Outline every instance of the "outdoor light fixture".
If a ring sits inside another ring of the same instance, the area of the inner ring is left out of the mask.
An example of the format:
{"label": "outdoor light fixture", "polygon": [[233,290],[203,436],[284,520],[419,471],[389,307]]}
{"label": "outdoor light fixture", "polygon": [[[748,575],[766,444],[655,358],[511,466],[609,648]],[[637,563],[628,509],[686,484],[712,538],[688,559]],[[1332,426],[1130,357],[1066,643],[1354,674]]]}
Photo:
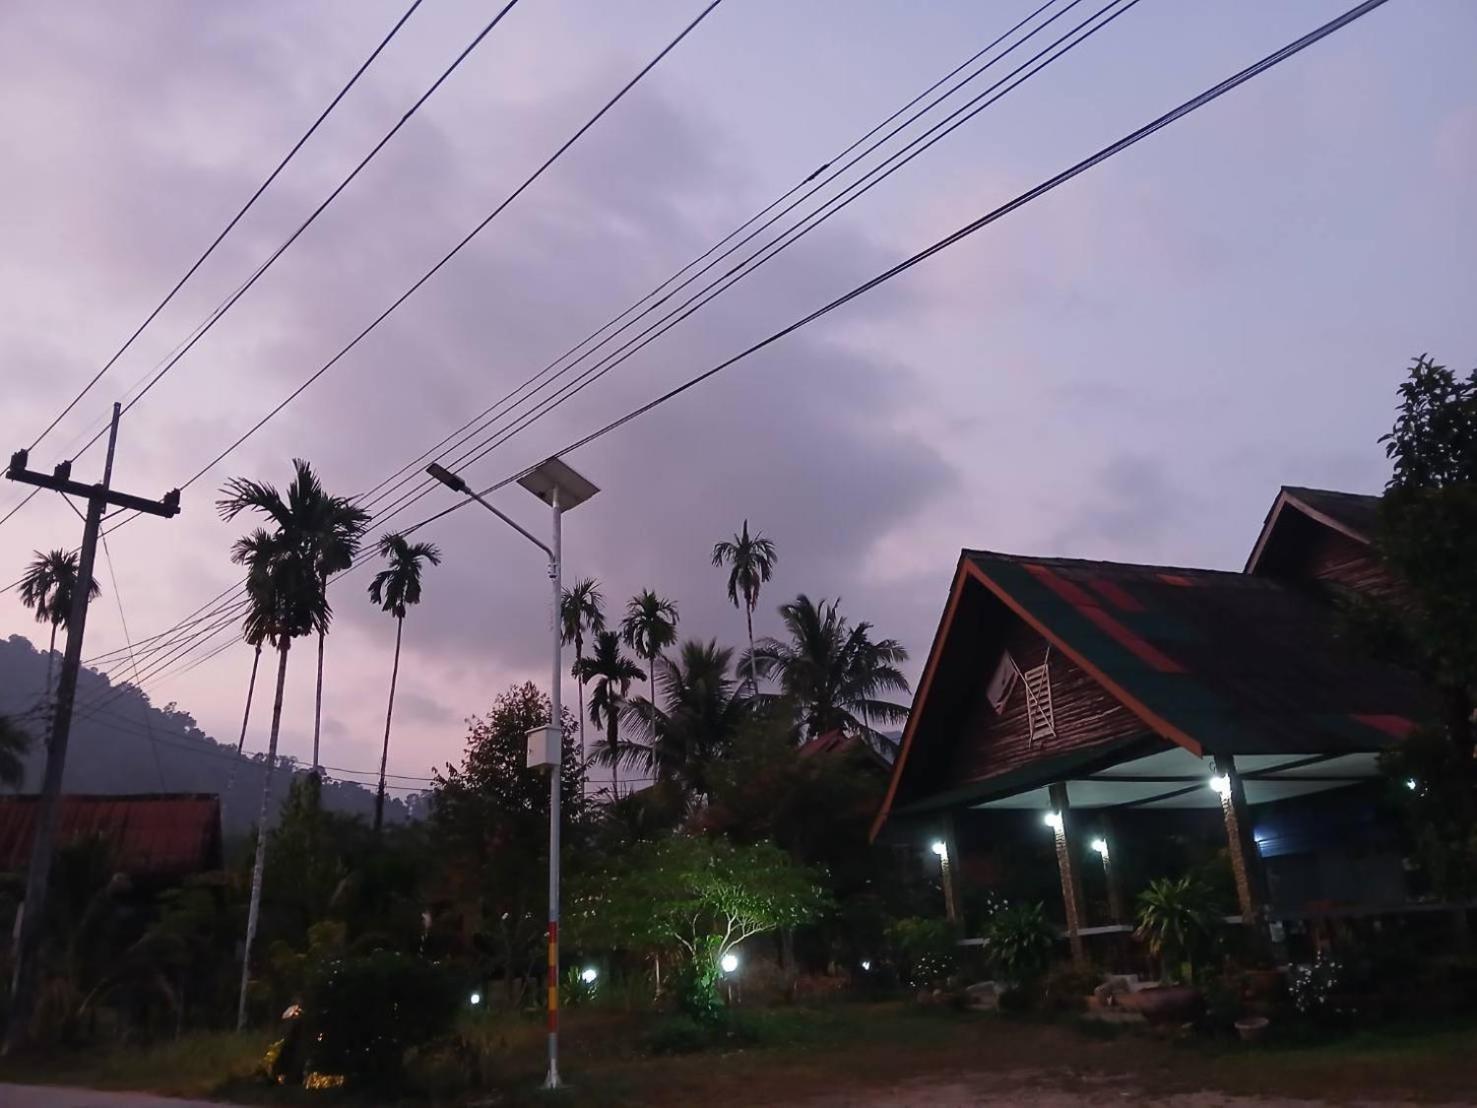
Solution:
{"label": "outdoor light fixture", "polygon": [[946,844],[941,840],[935,840],[931,845],[930,849],[933,853],[941,858],[945,856],[947,852]]}
{"label": "outdoor light fixture", "polygon": [[1109,854],[1109,849],[1107,841],[1103,837],[1093,838],[1090,844],[1092,850],[1098,853],[1106,860]]}
{"label": "outdoor light fixture", "polygon": [[580,974],[580,980],[587,985],[593,984],[598,978],[599,974],[597,969],[593,967],[585,967]]}
{"label": "outdoor light fixture", "polygon": [[476,1006],[480,1005],[482,998],[480,992],[475,991],[470,994],[469,1001],[472,1006]]}
{"label": "outdoor light fixture", "polygon": [[1043,816],[1043,823],[1057,832],[1061,832],[1063,828],[1063,822],[1061,814],[1056,811],[1048,811]]}
{"label": "outdoor light fixture", "polygon": [[1415,778],[1408,778],[1405,782],[1406,788],[1412,791],[1416,791],[1418,787],[1418,783]]}
{"label": "outdoor light fixture", "polygon": [[1231,787],[1229,775],[1224,774],[1215,774],[1210,779],[1208,783],[1211,789],[1223,798],[1229,797],[1231,792]]}
{"label": "outdoor light fixture", "polygon": [[737,970],[739,963],[739,957],[731,951],[724,954],[720,961],[720,968],[726,974],[732,974]]}
{"label": "outdoor light fixture", "polygon": [[861,968],[864,972],[869,972],[871,969],[871,964],[870,960],[862,960],[860,964]]}

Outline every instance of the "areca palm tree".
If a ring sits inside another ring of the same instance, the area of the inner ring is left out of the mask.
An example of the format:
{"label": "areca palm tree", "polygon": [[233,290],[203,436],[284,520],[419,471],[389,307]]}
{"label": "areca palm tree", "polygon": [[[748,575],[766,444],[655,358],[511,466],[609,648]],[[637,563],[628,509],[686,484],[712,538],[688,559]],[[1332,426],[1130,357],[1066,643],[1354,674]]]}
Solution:
{"label": "areca palm tree", "polygon": [[[774,543],[758,531],[751,537],[746,518],[741,530],[730,539],[715,544],[712,553],[712,565],[720,567],[726,565],[730,567],[727,589],[728,597],[736,608],[742,607],[745,612],[750,657],[754,655],[753,613],[757,605],[761,586],[770,580],[778,557]],[[757,694],[756,682],[751,690]],[[750,673],[751,683],[756,678]]]}
{"label": "areca palm tree", "polygon": [[650,682],[650,700],[655,702],[656,661],[663,651],[675,642],[678,617],[678,612],[675,603],[659,596],[649,589],[643,591],[629,601],[620,631],[623,640],[647,665]]}
{"label": "areca palm tree", "polygon": [[803,733],[808,739],[835,730],[861,731],[873,736],[872,722],[895,723],[907,717],[905,706],[880,698],[879,693],[908,692],[909,686],[897,665],[907,659],[907,652],[896,640],[871,641],[871,624],[849,625],[835,601],[815,602],[802,593],[794,600],[778,609],[788,634],[788,642],[770,637],[762,640],[741,667],[748,674],[776,678],[784,695],[796,704]]}
{"label": "areca palm tree", "polygon": [[[325,592],[330,577],[352,567],[362,537],[371,519],[370,514],[347,498],[328,495],[318,484],[317,493],[309,505],[313,517],[309,525],[321,586]],[[321,726],[326,630],[320,630],[318,634],[313,739],[312,772],[319,775]],[[303,470],[309,472],[306,463],[302,463]]]}
{"label": "areca palm tree", "polygon": [[396,617],[397,625],[394,660],[391,678],[374,819],[374,829],[377,834],[382,828],[388,750],[395,693],[401,649],[403,622],[409,608],[419,603],[422,590],[421,579],[423,564],[439,565],[442,557],[438,548],[429,543],[410,543],[402,534],[388,534],[381,537],[378,546],[379,554],[388,560],[389,565],[372,579],[368,590],[371,601]]}
{"label": "areca palm tree", "polygon": [[236,478],[227,484],[217,507],[226,522],[247,510],[266,516],[275,529],[258,528],[233,544],[231,560],[246,567],[247,610],[243,623],[243,635],[248,643],[270,642],[279,654],[267,759],[257,830],[238,1010],[238,1027],[244,1027],[252,947],[259,919],[267,837],[266,830],[280,728],[289,650],[294,638],[325,632],[332,618],[322,579],[316,526],[320,517],[322,490],[308,464],[295,460],[296,475],[285,497],[269,484]]}
{"label": "areca palm tree", "polygon": [[716,641],[689,640],[683,643],[675,660],[663,656],[655,660],[662,704],[641,698],[630,705],[627,713],[644,737],[633,757],[649,772],[661,780],[674,782],[689,794],[707,794],[707,767],[730,752],[755,703],[732,674],[733,649],[718,646]]}
{"label": "areca palm tree", "polygon": [[592,655],[578,662],[580,679],[596,681],[589,705],[589,715],[591,723],[605,728],[606,740],[604,758],[612,768],[612,792],[619,797],[619,763],[622,753],[619,737],[619,719],[625,708],[631,681],[645,679],[646,673],[621,651],[620,636],[614,631],[603,631],[597,634]]}
{"label": "areca palm tree", "polygon": [[[32,610],[37,621],[50,624],[50,633],[43,704],[50,701],[56,637],[59,628],[69,622],[79,573],[79,556],[57,548],[47,554],[36,550],[19,585],[19,597],[23,605]],[[89,588],[89,600],[96,599],[102,592],[94,577]]]}
{"label": "areca palm tree", "polygon": [[29,743],[29,737],[20,727],[7,717],[0,715],[0,786],[17,787],[22,783],[24,775],[24,755]]}
{"label": "areca palm tree", "polygon": [[576,656],[572,671],[578,685],[581,756],[585,757],[585,692],[586,680],[580,675],[584,658],[583,651],[585,633],[598,634],[604,630],[603,597],[599,590],[599,582],[592,578],[577,579],[573,586],[563,589],[560,614],[562,639],[565,644],[574,643]]}

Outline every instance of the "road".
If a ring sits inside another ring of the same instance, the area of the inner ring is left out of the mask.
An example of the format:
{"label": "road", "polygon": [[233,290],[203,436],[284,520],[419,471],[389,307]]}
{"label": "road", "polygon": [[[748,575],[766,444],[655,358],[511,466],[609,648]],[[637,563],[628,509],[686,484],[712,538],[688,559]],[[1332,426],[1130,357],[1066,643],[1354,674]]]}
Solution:
{"label": "road", "polygon": [[108,1092],[50,1086],[29,1086],[0,1084],[0,1105],[4,1108],[219,1108],[218,1102],[165,1098],[136,1093]]}

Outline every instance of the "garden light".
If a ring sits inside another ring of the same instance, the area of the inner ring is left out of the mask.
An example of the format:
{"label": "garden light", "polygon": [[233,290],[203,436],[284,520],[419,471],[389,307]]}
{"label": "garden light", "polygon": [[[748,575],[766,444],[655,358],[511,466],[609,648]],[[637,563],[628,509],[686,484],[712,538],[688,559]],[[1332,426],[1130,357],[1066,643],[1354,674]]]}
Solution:
{"label": "garden light", "polygon": [[720,968],[726,974],[732,974],[737,970],[739,963],[739,958],[733,951],[724,954],[720,960]]}
{"label": "garden light", "polygon": [[1106,860],[1109,854],[1109,849],[1107,841],[1103,837],[1093,838],[1090,844],[1092,850],[1098,853]]}
{"label": "garden light", "polygon": [[480,992],[475,992],[475,991],[470,994],[469,1001],[472,1006],[476,1006],[480,1005],[482,998]]}
{"label": "garden light", "polygon": [[1215,774],[1210,779],[1208,783],[1211,789],[1223,798],[1229,797],[1231,790],[1230,779],[1228,775],[1222,774]]}
{"label": "garden light", "polygon": [[1061,814],[1056,811],[1048,811],[1043,816],[1043,823],[1057,832],[1061,832],[1063,828],[1063,823]]}
{"label": "garden light", "polygon": [[870,972],[871,968],[871,964],[870,960],[862,960],[860,964],[861,967],[864,972]]}
{"label": "garden light", "polygon": [[1412,791],[1416,791],[1418,787],[1418,783],[1415,778],[1408,778],[1405,782],[1406,788]]}
{"label": "garden light", "polygon": [[946,844],[941,840],[935,840],[931,845],[930,850],[936,855],[942,858],[946,855],[947,851]]}
{"label": "garden light", "polygon": [[587,985],[593,985],[599,976],[598,970],[594,967],[585,967],[580,974],[580,980]]}

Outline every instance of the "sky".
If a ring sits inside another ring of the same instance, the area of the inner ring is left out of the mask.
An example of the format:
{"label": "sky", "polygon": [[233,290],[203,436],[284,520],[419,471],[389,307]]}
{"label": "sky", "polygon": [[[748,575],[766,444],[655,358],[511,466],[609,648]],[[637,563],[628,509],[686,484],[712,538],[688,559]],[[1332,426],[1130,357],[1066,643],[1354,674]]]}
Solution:
{"label": "sky", "polygon": [[[744,629],[709,552],[746,520],[776,542],[781,562],[761,601],[755,631],[776,632],[775,606],[803,591],[904,642],[919,673],[961,548],[1239,569],[1280,484],[1378,491],[1388,472],[1379,445],[1406,365],[1422,351],[1462,369],[1473,365],[1477,248],[1477,7],[1466,0],[1396,0],[1326,41],[834,313],[566,458],[602,491],[565,518],[566,577],[596,576],[614,615],[643,587],[676,601],[683,635],[739,645]],[[247,525],[219,520],[212,501],[234,475],[287,483],[292,457],[309,458],[335,493],[368,491],[619,313],[1037,7],[1032,1],[728,0],[415,296],[292,404],[185,492],[178,519],[137,519],[109,540],[84,656],[157,634],[240,578],[227,553]],[[405,9],[400,0],[270,0],[250,5],[12,1],[0,6],[0,301],[1,447],[26,446],[107,359],[242,204]],[[522,0],[330,208],[122,422],[114,485],[150,497],[183,483],[317,369],[515,188],[701,9],[696,0]],[[478,487],[503,479],[792,321],[1345,9],[1323,0],[1143,0],[591,387],[464,469]],[[407,784],[461,753],[466,720],[513,680],[548,681],[547,581],[541,553],[490,514],[473,508],[420,531],[445,553],[406,624],[390,766]],[[285,238],[493,15],[493,3],[427,0],[302,151],[160,318],[31,456],[43,471],[68,454]],[[325,688],[323,762],[366,772],[377,766],[395,627],[366,597],[369,571],[335,582]],[[236,737],[251,659],[244,643],[197,668],[144,681],[156,705],[176,701],[222,741]],[[44,494],[0,528],[0,584],[19,577],[32,550],[76,546],[82,525],[57,495]],[[311,649],[297,650],[288,673],[282,752],[309,757],[313,690]],[[874,157],[880,158],[1099,7],[1087,2]],[[501,509],[542,534],[547,513],[516,485],[492,494]],[[0,634],[43,637],[12,592],[0,593]],[[454,502],[438,488],[384,526],[408,525]],[[74,477],[97,479],[97,449],[76,461]],[[266,746],[264,698],[247,747]],[[26,491],[4,485],[0,515]]]}

